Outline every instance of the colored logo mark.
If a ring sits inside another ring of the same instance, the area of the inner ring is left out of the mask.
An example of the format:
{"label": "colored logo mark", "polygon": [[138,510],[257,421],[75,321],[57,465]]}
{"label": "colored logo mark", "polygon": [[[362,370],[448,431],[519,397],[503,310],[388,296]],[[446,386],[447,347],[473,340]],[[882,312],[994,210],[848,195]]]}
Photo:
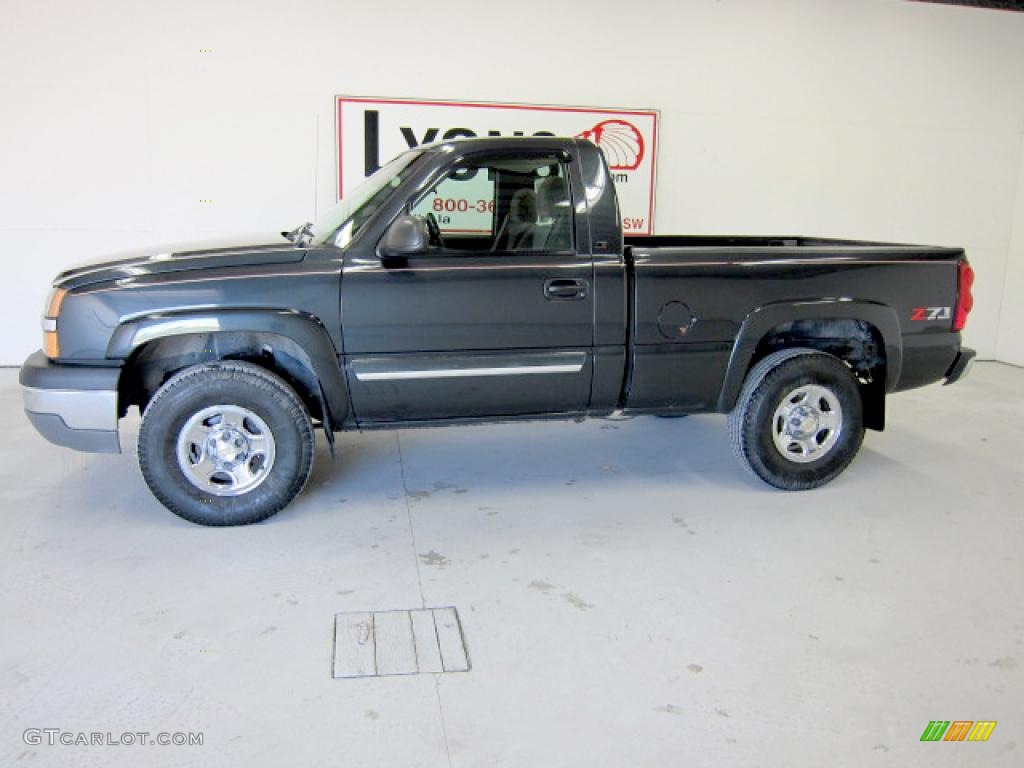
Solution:
{"label": "colored logo mark", "polygon": [[592,128],[577,135],[577,137],[587,139],[595,143],[604,153],[611,170],[637,170],[645,154],[645,148],[643,136],[633,124],[619,119],[601,121]]}
{"label": "colored logo mark", "polygon": [[930,721],[919,741],[987,741],[997,724],[997,721]]}

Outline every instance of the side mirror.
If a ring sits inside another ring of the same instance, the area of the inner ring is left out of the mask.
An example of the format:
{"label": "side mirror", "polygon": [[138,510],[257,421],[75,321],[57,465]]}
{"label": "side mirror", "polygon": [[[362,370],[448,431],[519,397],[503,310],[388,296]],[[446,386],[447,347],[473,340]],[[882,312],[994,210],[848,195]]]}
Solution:
{"label": "side mirror", "polygon": [[422,218],[407,214],[402,214],[397,217],[387,230],[379,245],[378,252],[381,258],[390,259],[426,254],[429,247],[429,234],[426,222]]}

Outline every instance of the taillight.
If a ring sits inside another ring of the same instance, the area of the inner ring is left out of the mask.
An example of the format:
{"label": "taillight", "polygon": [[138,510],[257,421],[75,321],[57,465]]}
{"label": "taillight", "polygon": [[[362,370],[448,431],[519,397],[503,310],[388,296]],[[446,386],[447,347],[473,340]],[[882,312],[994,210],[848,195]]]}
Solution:
{"label": "taillight", "polygon": [[967,317],[973,306],[972,286],[974,281],[974,271],[966,260],[958,261],[957,284],[957,296],[952,331],[962,331],[966,323]]}

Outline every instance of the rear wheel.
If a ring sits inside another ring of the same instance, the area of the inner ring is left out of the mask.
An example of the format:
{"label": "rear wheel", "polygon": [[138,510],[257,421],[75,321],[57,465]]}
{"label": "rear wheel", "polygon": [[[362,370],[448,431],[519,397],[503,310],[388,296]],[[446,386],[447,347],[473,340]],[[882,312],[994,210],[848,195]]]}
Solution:
{"label": "rear wheel", "polygon": [[861,398],[856,380],[848,367],[835,356],[803,348],[780,351],[766,357],[753,368],[747,378],[736,407],[729,417],[730,438],[734,451],[746,468],[771,485],[788,490],[801,490],[819,487],[834,479],[849,465],[862,443],[864,432]]}
{"label": "rear wheel", "polygon": [[282,378],[258,366],[243,362],[227,361],[189,368],[171,378],[157,391],[145,410],[139,438],[139,462],[145,479],[154,495],[171,511],[190,522],[214,526],[240,525],[261,521],[281,510],[301,491],[312,469],[314,441],[310,418],[301,400]]}

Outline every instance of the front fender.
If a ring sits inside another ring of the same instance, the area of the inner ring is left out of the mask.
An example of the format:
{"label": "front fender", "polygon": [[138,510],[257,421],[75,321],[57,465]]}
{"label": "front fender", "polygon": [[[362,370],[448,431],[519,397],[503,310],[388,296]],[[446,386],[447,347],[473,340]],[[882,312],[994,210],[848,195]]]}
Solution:
{"label": "front fender", "polygon": [[292,310],[260,309],[225,309],[221,310],[194,310],[160,313],[135,318],[118,326],[110,339],[106,352],[106,358],[125,360],[146,343],[175,336],[224,333],[260,333],[283,337],[293,342],[308,358],[308,363],[319,382],[334,424],[339,425],[346,420],[348,413],[348,395],[345,380],[338,362],[338,356],[327,330],[318,317]]}
{"label": "front fender", "polygon": [[742,323],[732,348],[718,405],[719,412],[729,412],[734,408],[752,359],[759,344],[772,329],[791,321],[831,319],[861,320],[875,327],[881,336],[886,356],[886,391],[893,391],[900,376],[903,354],[901,333],[897,313],[890,307],[881,303],[852,299],[824,299],[811,301],[772,303],[756,309],[747,315]]}

